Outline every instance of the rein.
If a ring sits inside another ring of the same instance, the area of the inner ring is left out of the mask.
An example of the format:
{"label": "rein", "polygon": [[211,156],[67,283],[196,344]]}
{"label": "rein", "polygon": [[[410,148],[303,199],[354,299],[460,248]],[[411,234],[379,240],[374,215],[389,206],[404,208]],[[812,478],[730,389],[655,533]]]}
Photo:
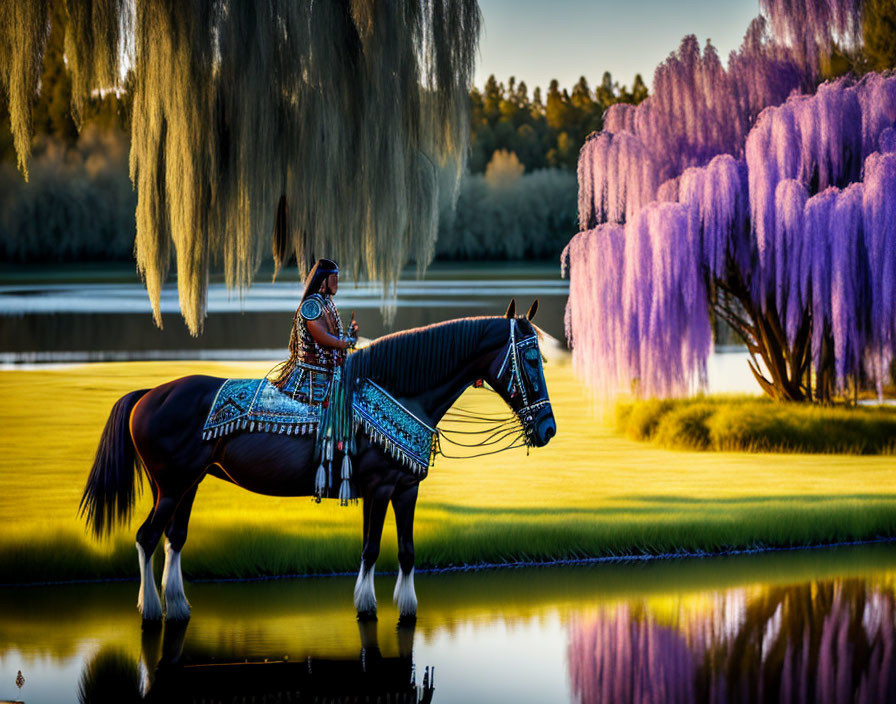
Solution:
{"label": "rein", "polygon": [[[529,395],[522,377],[519,358],[521,350],[530,347],[537,347],[537,335],[531,335],[516,342],[517,320],[511,320],[510,333],[510,343],[497,375],[499,381],[510,368],[510,378],[508,382],[507,391],[513,396],[517,391],[522,395],[523,405],[509,416],[488,414],[476,414],[464,409],[456,409],[445,414],[445,418],[452,423],[470,424],[493,423],[490,427],[479,430],[449,430],[437,428],[436,433],[439,444],[433,455],[441,453],[444,457],[455,459],[480,457],[526,446],[528,455],[529,443],[523,422],[531,422],[536,411],[550,404],[549,400],[545,399],[529,403]],[[503,442],[508,438],[512,438],[509,445],[497,449],[471,455],[457,456],[448,455],[440,448],[442,439],[455,446],[469,448],[485,447]],[[483,435],[487,434],[486,438],[478,442],[467,444],[451,438],[450,435]]]}

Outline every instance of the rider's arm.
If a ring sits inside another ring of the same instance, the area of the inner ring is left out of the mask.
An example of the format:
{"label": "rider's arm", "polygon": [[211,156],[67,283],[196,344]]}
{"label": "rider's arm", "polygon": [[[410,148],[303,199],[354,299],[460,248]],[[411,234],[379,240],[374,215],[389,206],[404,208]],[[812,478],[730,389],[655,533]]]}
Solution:
{"label": "rider's arm", "polygon": [[354,340],[350,338],[341,338],[331,334],[328,330],[326,324],[320,317],[316,319],[306,321],[307,328],[313,339],[319,344],[326,347],[341,349],[345,349],[349,347],[353,344]]}

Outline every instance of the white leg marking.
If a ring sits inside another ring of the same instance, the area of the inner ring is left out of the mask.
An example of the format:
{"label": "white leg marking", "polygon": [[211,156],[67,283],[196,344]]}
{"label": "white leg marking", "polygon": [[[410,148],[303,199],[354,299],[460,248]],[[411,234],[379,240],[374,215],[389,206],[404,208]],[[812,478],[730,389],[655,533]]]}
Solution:
{"label": "white leg marking", "polygon": [[400,567],[393,596],[393,600],[398,607],[400,616],[407,616],[416,615],[417,607],[417,600],[414,587],[414,567],[406,575]]}
{"label": "white leg marking", "polygon": [[376,612],[377,606],[374,587],[374,571],[375,565],[372,565],[369,571],[365,571],[364,565],[362,560],[360,571],[354,589],[354,602],[356,609],[359,613],[367,612],[365,613]]}
{"label": "white leg marking", "polygon": [[141,576],[141,583],[137,607],[144,620],[162,620],[162,606],[154,580],[153,571],[153,556],[145,557],[142,546],[138,543],[137,547]]}
{"label": "white leg marking", "polygon": [[166,620],[187,620],[190,616],[190,605],[185,595],[181,569],[180,552],[174,550],[170,543],[166,540],[165,550],[166,556],[162,580],[163,586],[163,595],[165,602],[165,614]]}

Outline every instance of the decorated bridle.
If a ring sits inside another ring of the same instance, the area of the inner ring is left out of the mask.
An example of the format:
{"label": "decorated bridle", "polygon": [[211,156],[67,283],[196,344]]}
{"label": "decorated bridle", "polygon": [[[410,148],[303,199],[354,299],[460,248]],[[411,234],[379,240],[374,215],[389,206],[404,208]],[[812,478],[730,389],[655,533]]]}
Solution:
{"label": "decorated bridle", "polygon": [[[441,440],[457,446],[468,448],[479,448],[498,445],[510,437],[510,445],[463,457],[479,457],[523,446],[529,448],[532,444],[535,414],[545,408],[550,408],[550,401],[540,393],[537,387],[532,388],[535,398],[530,398],[530,392],[524,376],[523,365],[529,351],[533,350],[539,363],[538,368],[543,382],[543,374],[540,363],[542,359],[538,344],[538,336],[534,334],[520,338],[517,319],[508,314],[510,322],[510,337],[505,354],[495,377],[496,385],[506,384],[506,390],[512,399],[518,395],[522,397],[522,405],[513,412],[515,417],[511,420],[493,416],[486,416],[455,407],[444,416],[451,421],[459,424],[484,423],[490,426],[482,431],[438,428],[435,453],[448,457],[456,457],[445,453],[441,445]],[[464,441],[467,436],[485,434],[485,439],[471,444]],[[483,379],[477,379],[472,385],[477,388],[485,386]],[[534,303],[530,313],[536,308]]]}
{"label": "decorated bridle", "polygon": [[546,398],[530,401],[528,390],[521,371],[521,359],[529,349],[534,349],[540,358],[541,354],[538,345],[538,339],[536,333],[517,340],[517,321],[514,317],[510,319],[510,338],[506,354],[496,376],[497,381],[501,381],[509,368],[510,373],[507,385],[507,391],[512,398],[518,394],[522,396],[522,406],[516,411],[517,415],[526,426],[526,432],[530,432],[529,424],[533,421],[535,413],[546,407],[550,407],[550,401]]}

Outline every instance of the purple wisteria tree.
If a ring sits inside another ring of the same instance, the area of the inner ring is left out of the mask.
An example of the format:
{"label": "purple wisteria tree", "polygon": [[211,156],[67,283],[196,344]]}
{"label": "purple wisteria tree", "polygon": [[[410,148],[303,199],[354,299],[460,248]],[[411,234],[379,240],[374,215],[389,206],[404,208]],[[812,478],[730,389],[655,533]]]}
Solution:
{"label": "purple wisteria tree", "polygon": [[[817,85],[826,41],[855,42],[862,2],[851,0],[789,2],[766,0],[762,4],[771,21],[758,17],[724,69],[710,44],[702,53],[692,36],[656,71],[653,95],[638,106],[613,106],[605,117],[605,131],[591,136],[581,151],[578,171],[580,231],[562,257],[571,282],[566,322],[575,365],[592,387],[607,396],[627,390],[646,397],[685,394],[705,378],[714,318],[727,322],[745,343],[751,355],[750,367],[763,390],[775,399],[828,401],[835,394],[871,381],[881,390],[896,353],[896,76],[873,73]],[[777,44],[767,30],[769,23],[787,42]],[[792,21],[793,13],[802,13],[802,23]]]}

